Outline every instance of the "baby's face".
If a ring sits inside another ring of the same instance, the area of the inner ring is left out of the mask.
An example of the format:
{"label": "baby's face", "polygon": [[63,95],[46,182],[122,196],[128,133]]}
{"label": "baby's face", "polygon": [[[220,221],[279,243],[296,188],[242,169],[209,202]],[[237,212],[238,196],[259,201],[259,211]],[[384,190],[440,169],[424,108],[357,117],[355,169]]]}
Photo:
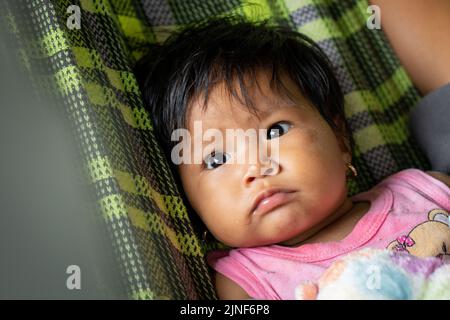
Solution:
{"label": "baby's face", "polygon": [[[201,121],[203,132],[210,128],[218,129],[226,136],[225,129],[266,129],[270,131],[279,128],[279,135],[275,135],[268,139],[262,139],[257,142],[266,146],[269,151],[274,141],[278,138],[278,162],[271,165],[273,169],[269,175],[264,174],[268,162],[261,157],[255,162],[248,161],[244,162],[230,161],[239,152],[248,149],[249,145],[236,146],[231,150],[225,145],[223,150],[215,150],[216,154],[225,153],[229,162],[221,165],[181,164],[179,170],[184,190],[190,202],[209,230],[219,241],[234,247],[245,247],[288,243],[338,210],[347,198],[346,179],[346,163],[351,159],[342,139],[337,136],[315,108],[306,101],[293,82],[286,78],[284,82],[294,103],[281,98],[273,93],[264,74],[260,73],[257,78],[262,90],[252,90],[253,100],[259,111],[259,119],[249,112],[235,100],[230,100],[222,87],[218,86],[211,93],[206,111],[202,110],[200,103],[193,104],[188,119],[188,128],[191,134],[193,144],[196,139],[201,141],[202,137],[195,136],[194,121]],[[255,211],[255,199],[266,191],[281,191],[261,201]],[[201,150],[202,158],[213,150]]]}

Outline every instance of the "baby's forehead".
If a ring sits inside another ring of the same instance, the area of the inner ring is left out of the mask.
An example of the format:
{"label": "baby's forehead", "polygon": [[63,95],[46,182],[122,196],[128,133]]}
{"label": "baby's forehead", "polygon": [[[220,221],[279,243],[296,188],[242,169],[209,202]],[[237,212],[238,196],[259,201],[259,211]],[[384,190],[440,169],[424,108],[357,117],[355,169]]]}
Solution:
{"label": "baby's forehead", "polygon": [[257,126],[260,121],[272,113],[277,109],[290,105],[294,105],[292,102],[288,103],[284,100],[275,98],[257,101],[254,101],[254,107],[251,109],[247,106],[237,103],[230,103],[228,99],[222,99],[216,96],[212,95],[204,109],[201,105],[193,105],[189,117],[189,127],[196,121],[201,121],[203,126],[204,127],[221,129],[238,127],[240,128]]}
{"label": "baby's forehead", "polygon": [[289,84],[285,84],[289,94],[276,90],[268,85],[266,81],[259,80],[259,85],[247,89],[252,103],[251,107],[243,104],[243,99],[238,99],[232,95],[224,84],[217,85],[209,94],[207,102],[205,105],[203,97],[193,102],[190,106],[187,121],[188,129],[191,130],[195,121],[201,121],[204,128],[216,128],[220,129],[240,127],[240,128],[257,126],[260,120],[271,114],[276,110],[286,107],[290,107],[298,105],[300,99],[303,100],[303,96],[295,85]]}

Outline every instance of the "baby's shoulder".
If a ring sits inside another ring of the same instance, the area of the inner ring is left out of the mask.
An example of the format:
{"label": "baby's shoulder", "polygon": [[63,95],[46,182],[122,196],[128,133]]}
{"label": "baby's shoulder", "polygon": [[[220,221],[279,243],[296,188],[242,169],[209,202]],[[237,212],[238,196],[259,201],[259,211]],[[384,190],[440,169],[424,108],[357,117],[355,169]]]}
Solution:
{"label": "baby's shoulder", "polygon": [[425,171],[413,168],[411,169],[406,169],[396,173],[386,178],[373,188],[373,190],[390,192],[395,200],[396,197],[397,201],[406,202],[422,203],[426,200],[438,205],[442,208],[450,208],[450,177],[444,173],[429,171]]}
{"label": "baby's shoulder", "polygon": [[444,185],[449,188],[450,184],[450,177],[446,174],[441,172],[433,171],[425,171],[418,169],[412,168],[402,170],[383,179],[378,185],[387,185],[394,184],[409,185],[415,188],[422,189],[430,185],[437,185],[441,187]]}
{"label": "baby's shoulder", "polygon": [[406,201],[415,202],[427,199],[444,207],[450,207],[450,177],[443,173],[431,171],[424,171],[419,169],[411,168],[400,171],[385,178],[370,189],[357,195],[353,196],[355,201],[368,200],[373,201],[377,199],[390,199],[397,203]]}

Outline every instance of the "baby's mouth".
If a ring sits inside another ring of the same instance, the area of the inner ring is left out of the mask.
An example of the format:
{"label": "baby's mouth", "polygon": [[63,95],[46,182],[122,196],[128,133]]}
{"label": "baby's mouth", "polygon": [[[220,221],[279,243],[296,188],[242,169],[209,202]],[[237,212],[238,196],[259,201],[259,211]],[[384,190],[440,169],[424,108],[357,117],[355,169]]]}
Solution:
{"label": "baby's mouth", "polygon": [[255,198],[251,212],[254,215],[263,215],[272,211],[277,208],[282,206],[292,201],[295,197],[296,190],[286,189],[281,189],[277,188],[275,189],[268,189],[261,193]]}

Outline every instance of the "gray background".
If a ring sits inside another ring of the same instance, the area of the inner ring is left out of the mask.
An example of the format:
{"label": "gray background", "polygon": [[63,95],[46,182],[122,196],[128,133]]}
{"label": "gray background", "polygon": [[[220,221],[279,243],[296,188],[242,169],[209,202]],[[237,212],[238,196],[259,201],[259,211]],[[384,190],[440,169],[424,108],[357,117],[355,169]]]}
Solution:
{"label": "gray background", "polygon": [[[63,104],[43,100],[35,95],[28,76],[22,72],[10,38],[0,29],[0,299],[115,299],[127,297],[104,224],[93,200],[86,180],[83,176],[75,142],[65,118]],[[78,265],[81,270],[81,290],[69,290],[66,286],[68,265]]]}

